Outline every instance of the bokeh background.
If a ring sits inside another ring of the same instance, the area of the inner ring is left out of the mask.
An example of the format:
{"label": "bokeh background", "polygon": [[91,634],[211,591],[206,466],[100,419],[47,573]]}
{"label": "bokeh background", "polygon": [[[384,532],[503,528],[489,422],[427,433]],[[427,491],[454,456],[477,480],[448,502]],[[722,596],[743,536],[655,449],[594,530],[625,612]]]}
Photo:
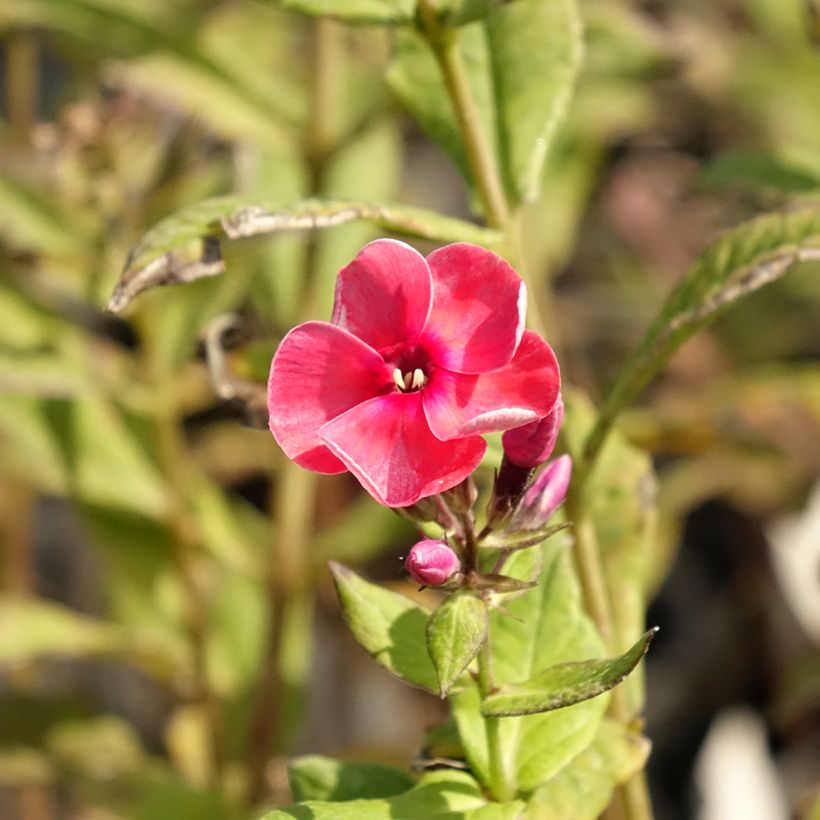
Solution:
{"label": "bokeh background", "polygon": [[[385,81],[392,31],[310,19],[258,0],[0,0],[0,756],[1,818],[226,818],[255,816],[252,807],[287,800],[285,756],[313,752],[409,764],[421,749],[422,730],[443,716],[440,703],[387,677],[352,643],[340,620],[325,561],[341,560],[412,595],[399,559],[414,537],[409,523],[373,503],[347,476],[317,478],[286,463],[260,422],[260,392],[277,339],[298,320],[328,317],[335,274],[375,232],[365,224],[226,244],[226,273],[186,286],[153,290],[116,317],[103,310],[130,251],[157,220],[207,197],[227,193],[286,203],[311,195],[407,203],[471,219],[468,196],[457,172],[400,107]],[[648,732],[654,744],[649,777],[659,819],[760,820],[816,816],[820,777],[820,268],[814,262],[755,294],[687,344],[619,425],[632,441],[652,452],[658,473],[662,525],[653,561],[655,596],[648,620],[662,627],[648,659]],[[538,300],[567,380],[599,399],[671,287],[713,237],[747,217],[820,196],[820,10],[814,0],[583,0],[586,58],[575,98],[546,164],[543,199],[526,212],[524,240]]]}

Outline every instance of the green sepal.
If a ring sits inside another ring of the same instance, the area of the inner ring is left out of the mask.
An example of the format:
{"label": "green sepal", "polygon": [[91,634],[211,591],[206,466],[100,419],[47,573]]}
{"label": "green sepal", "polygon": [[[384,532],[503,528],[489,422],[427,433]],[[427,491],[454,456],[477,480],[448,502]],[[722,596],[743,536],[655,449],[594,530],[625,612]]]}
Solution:
{"label": "green sepal", "polygon": [[490,533],[478,542],[478,546],[482,548],[504,549],[508,551],[515,551],[539,545],[553,535],[571,526],[571,522],[563,522],[531,530],[502,531]]}

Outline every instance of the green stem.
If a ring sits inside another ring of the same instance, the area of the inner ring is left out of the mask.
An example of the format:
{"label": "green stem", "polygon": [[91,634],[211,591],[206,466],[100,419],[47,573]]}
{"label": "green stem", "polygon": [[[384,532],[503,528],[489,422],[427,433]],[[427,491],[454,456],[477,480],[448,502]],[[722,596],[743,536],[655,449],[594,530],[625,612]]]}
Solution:
{"label": "green stem", "polygon": [[[485,717],[485,725],[488,751],[489,787],[496,800],[500,802],[508,802],[514,798],[516,789],[515,774],[509,768],[504,753],[501,732],[501,718],[493,717]],[[492,670],[492,655],[489,635],[477,656],[478,670],[478,683],[482,701],[494,690]]]}
{"label": "green stem", "polygon": [[478,108],[472,94],[457,42],[457,30],[446,28],[440,24],[433,0],[420,0],[419,11],[424,28],[424,33],[439,65],[448,94],[452,102],[456,118],[464,143],[476,187],[483,206],[486,221],[489,226],[501,230],[506,230],[509,222],[509,210],[496,160],[480,120]]}
{"label": "green stem", "polygon": [[7,57],[6,90],[9,128],[13,143],[22,146],[30,143],[37,116],[37,87],[39,79],[38,56],[38,44],[32,31],[17,31],[10,33],[6,47]]}

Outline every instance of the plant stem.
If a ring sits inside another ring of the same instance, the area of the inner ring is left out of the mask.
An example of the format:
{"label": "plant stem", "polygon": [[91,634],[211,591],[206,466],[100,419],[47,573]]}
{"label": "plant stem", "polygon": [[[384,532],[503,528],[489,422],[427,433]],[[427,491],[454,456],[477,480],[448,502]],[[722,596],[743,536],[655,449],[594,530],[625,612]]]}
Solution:
{"label": "plant stem", "polygon": [[281,656],[286,629],[286,617],[292,604],[303,591],[311,529],[311,515],[314,505],[316,475],[300,468],[293,462],[285,461],[273,491],[273,516],[276,526],[267,569],[266,586],[269,605],[267,639],[263,655],[262,668],[248,744],[248,760],[249,776],[248,803],[253,804],[264,798],[267,788],[267,762],[280,749],[283,724],[282,706],[285,692],[281,663]]}
{"label": "plant stem", "polygon": [[[507,770],[507,762],[504,755],[501,734],[501,718],[493,717],[484,717],[487,740],[489,775],[489,787],[496,800],[503,803],[512,800],[515,794],[516,786],[514,773]],[[490,636],[477,654],[478,672],[478,682],[482,700],[492,693],[494,689],[492,670],[492,657]]]}
{"label": "plant stem", "polygon": [[37,118],[37,105],[39,76],[38,57],[38,44],[32,31],[18,30],[10,34],[6,46],[7,56],[6,90],[9,128],[13,142],[20,146],[28,145],[31,141],[33,128]]}
{"label": "plant stem", "polygon": [[[316,475],[286,459],[276,478],[272,501],[272,515],[275,527],[267,570],[268,630],[247,750],[249,775],[247,802],[250,806],[263,799],[267,791],[267,764],[271,756],[282,749],[284,683],[282,665],[282,652],[288,628],[288,616],[304,597],[309,569],[309,549],[316,492]],[[304,156],[309,172],[311,194],[321,194],[325,166],[335,144],[339,88],[343,78],[341,28],[335,21],[320,17],[313,20],[313,45],[311,55],[311,101]],[[311,318],[314,312],[318,266],[318,248],[316,236],[308,238],[304,275],[301,288],[299,311],[302,319]]]}
{"label": "plant stem", "polygon": [[481,200],[487,225],[506,232],[509,220],[509,210],[497,164],[480,120],[478,108],[473,97],[457,43],[457,30],[448,29],[440,24],[433,0],[420,0],[419,11],[426,37],[439,65],[464,143],[476,187]]}
{"label": "plant stem", "polygon": [[218,700],[210,684],[207,666],[208,601],[207,594],[200,581],[199,566],[199,540],[196,524],[190,513],[182,489],[190,485],[185,447],[180,431],[180,423],[175,392],[177,382],[158,363],[158,356],[152,356],[157,378],[158,409],[155,418],[160,462],[166,481],[168,510],[167,517],[172,540],[173,556],[185,603],[185,626],[188,633],[192,659],[194,689],[189,700],[199,709],[205,725],[208,747],[204,756],[208,763],[205,779],[212,784],[217,784],[222,770],[222,748],[221,719]]}

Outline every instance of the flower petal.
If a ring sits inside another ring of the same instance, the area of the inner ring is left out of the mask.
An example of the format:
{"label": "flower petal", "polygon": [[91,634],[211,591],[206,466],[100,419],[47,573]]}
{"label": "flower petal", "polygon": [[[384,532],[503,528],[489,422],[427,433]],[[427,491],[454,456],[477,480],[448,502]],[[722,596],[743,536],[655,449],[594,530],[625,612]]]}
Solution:
{"label": "flower petal", "polygon": [[510,362],[522,336],[526,309],[526,288],[521,278],[505,260],[484,248],[466,243],[457,243],[440,248],[429,255],[427,259],[433,278],[432,308],[423,332],[424,343],[434,361],[447,369],[464,373],[480,373],[495,369]]}
{"label": "flower petal", "polygon": [[406,243],[391,239],[379,239],[367,244],[352,262],[340,271],[337,280],[332,322],[347,329],[377,350],[401,343],[412,343],[417,339],[424,325],[430,310],[432,287],[431,275],[424,257]]}
{"label": "flower petal", "polygon": [[407,506],[423,498],[453,487],[469,475],[479,465],[487,444],[477,435],[443,443],[432,434],[425,418],[419,393],[393,393],[369,400],[322,426],[320,435],[331,449],[378,502],[391,507]]}
{"label": "flower petal", "polygon": [[324,473],[340,473],[348,468],[328,450],[317,431],[328,421],[384,391],[392,385],[392,377],[388,367],[375,351],[346,330],[325,322],[307,322],[291,330],[282,341],[273,359],[268,386],[269,427],[276,440],[289,457],[305,468]]}
{"label": "flower petal", "polygon": [[557,361],[550,346],[533,331],[526,331],[512,361],[508,364],[492,372],[475,375],[458,373],[441,368],[434,368],[422,393],[424,410],[431,430],[435,436],[445,441],[473,434],[505,430],[523,425],[547,415],[555,402],[560,388],[560,375]]}

